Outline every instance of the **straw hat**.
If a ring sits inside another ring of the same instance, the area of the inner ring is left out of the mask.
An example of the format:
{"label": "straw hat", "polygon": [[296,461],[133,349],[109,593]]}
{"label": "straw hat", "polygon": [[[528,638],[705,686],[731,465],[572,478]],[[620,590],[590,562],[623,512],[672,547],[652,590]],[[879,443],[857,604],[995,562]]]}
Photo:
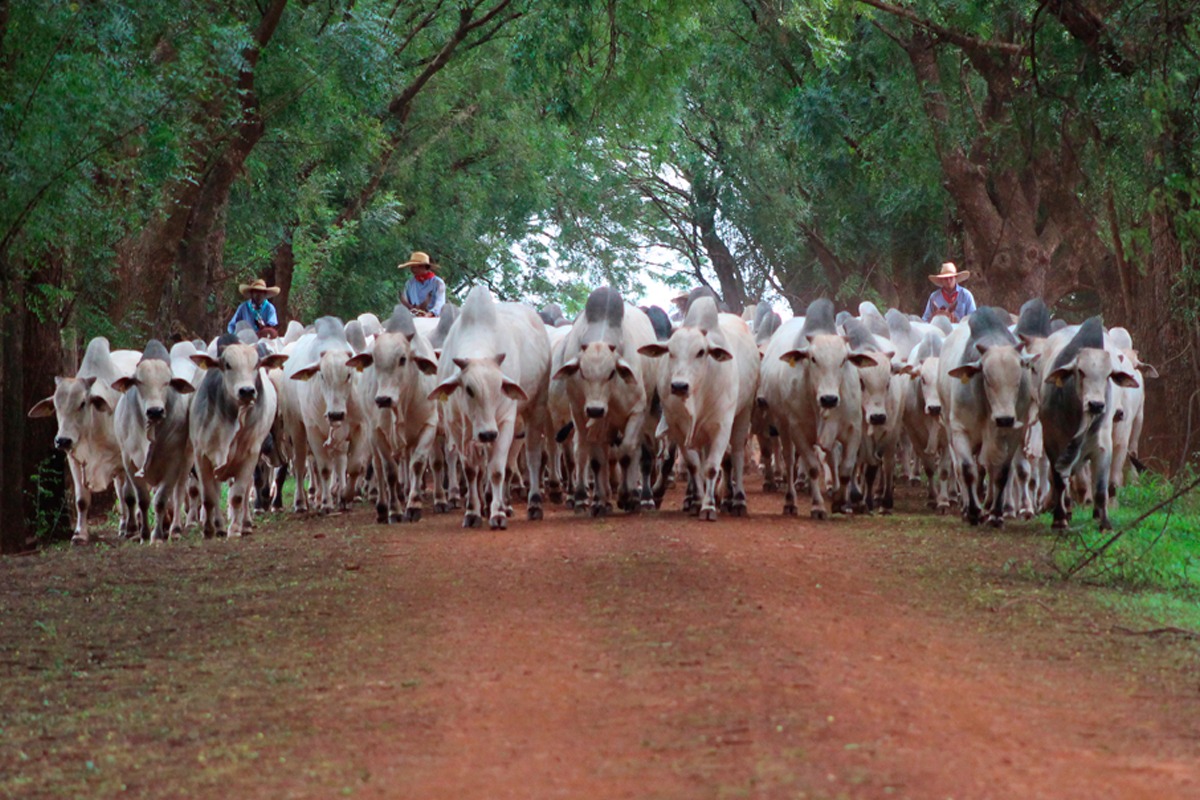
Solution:
{"label": "straw hat", "polygon": [[242,296],[249,296],[250,291],[261,291],[266,293],[269,297],[273,297],[279,294],[281,289],[278,287],[267,286],[265,280],[259,278],[248,284],[239,284],[239,291]]}
{"label": "straw hat", "polygon": [[928,276],[931,282],[940,286],[942,280],[949,278],[956,278],[960,283],[966,280],[970,277],[970,271],[959,271],[953,262],[946,262],[941,265],[941,271],[937,274]]}
{"label": "straw hat", "polygon": [[422,266],[431,271],[436,270],[438,266],[436,263],[431,261],[430,257],[427,253],[419,251],[414,251],[407,262],[399,264],[398,268],[402,269],[414,266]]}

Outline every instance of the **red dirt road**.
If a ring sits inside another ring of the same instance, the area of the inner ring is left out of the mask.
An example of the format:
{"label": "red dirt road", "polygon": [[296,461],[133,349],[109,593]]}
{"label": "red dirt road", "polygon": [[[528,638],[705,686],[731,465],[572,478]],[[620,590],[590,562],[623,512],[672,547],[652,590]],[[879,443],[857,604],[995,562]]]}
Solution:
{"label": "red dirt road", "polygon": [[[381,592],[381,609],[349,610],[338,642],[370,635],[376,640],[349,674],[330,674],[336,701],[313,706],[315,735],[298,745],[291,758],[351,760],[359,777],[354,796],[386,798],[884,798],[1183,798],[1200,796],[1200,707],[1193,645],[1117,635],[1103,614],[1071,587],[1041,587],[1005,578],[999,567],[1007,556],[1030,552],[1031,540],[1020,533],[982,534],[922,515],[817,523],[778,517],[779,498],[753,493],[750,517],[703,525],[676,512],[593,520],[556,510],[540,525],[515,519],[506,533],[461,531],[457,515],[428,518],[418,525],[380,527],[370,534],[378,553],[353,566],[365,589]],[[362,512],[321,524],[340,528],[370,524]],[[301,779],[280,791],[308,795]]]}

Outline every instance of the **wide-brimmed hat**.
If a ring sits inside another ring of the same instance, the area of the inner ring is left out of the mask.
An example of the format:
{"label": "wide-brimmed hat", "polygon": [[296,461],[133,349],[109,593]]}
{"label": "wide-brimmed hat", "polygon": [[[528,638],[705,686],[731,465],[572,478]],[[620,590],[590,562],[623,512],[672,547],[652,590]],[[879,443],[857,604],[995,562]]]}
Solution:
{"label": "wide-brimmed hat", "polygon": [[414,266],[422,266],[432,271],[437,269],[438,265],[432,261],[427,253],[419,251],[414,251],[407,262],[402,263],[397,267],[402,269]]}
{"label": "wide-brimmed hat", "polygon": [[941,265],[941,271],[937,274],[928,276],[931,282],[940,285],[942,280],[949,278],[955,278],[960,282],[967,280],[970,276],[970,271],[959,271],[953,262],[946,262]]}
{"label": "wide-brimmed hat", "polygon": [[239,284],[239,291],[241,295],[246,296],[252,291],[262,291],[271,297],[278,295],[282,290],[278,287],[268,286],[264,280],[259,278],[248,284]]}

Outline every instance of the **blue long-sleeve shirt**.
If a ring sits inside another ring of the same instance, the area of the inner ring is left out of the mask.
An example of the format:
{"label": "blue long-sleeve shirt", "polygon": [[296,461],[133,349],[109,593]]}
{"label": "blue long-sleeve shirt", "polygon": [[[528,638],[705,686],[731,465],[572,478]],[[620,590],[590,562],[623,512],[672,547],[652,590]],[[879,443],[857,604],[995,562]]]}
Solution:
{"label": "blue long-sleeve shirt", "polygon": [[238,322],[244,320],[250,323],[256,332],[264,327],[274,327],[278,325],[278,319],[276,310],[270,301],[263,299],[261,306],[255,306],[252,300],[247,300],[240,304],[227,327],[228,333],[234,333]]}
{"label": "blue long-sleeve shirt", "polygon": [[933,292],[930,297],[922,318],[927,322],[931,320],[934,314],[948,309],[953,313],[954,321],[960,321],[976,310],[975,299],[968,289],[958,286],[957,291],[957,298],[953,309],[951,310],[940,288]]}
{"label": "blue long-sleeve shirt", "polygon": [[412,277],[406,283],[403,293],[404,298],[413,306],[426,309],[435,316],[439,316],[446,300],[446,288],[443,279],[435,275],[424,282]]}

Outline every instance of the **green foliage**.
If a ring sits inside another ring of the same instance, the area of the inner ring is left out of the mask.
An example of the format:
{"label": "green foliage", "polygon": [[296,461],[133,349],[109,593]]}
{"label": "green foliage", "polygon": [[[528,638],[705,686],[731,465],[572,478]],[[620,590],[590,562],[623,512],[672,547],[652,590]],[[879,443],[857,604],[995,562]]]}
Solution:
{"label": "green foliage", "polygon": [[[1101,584],[1141,589],[1164,589],[1193,600],[1200,599],[1200,494],[1193,492],[1181,497],[1128,530],[1107,550],[1080,574],[1083,579]],[[1196,478],[1190,471],[1185,471],[1172,482],[1153,474],[1146,474],[1120,492],[1118,508],[1109,513],[1114,526],[1118,532]],[[1056,563],[1065,571],[1080,562],[1112,537],[1112,532],[1101,532],[1089,523],[1091,508],[1078,510],[1074,521],[1078,529],[1055,554]]]}

